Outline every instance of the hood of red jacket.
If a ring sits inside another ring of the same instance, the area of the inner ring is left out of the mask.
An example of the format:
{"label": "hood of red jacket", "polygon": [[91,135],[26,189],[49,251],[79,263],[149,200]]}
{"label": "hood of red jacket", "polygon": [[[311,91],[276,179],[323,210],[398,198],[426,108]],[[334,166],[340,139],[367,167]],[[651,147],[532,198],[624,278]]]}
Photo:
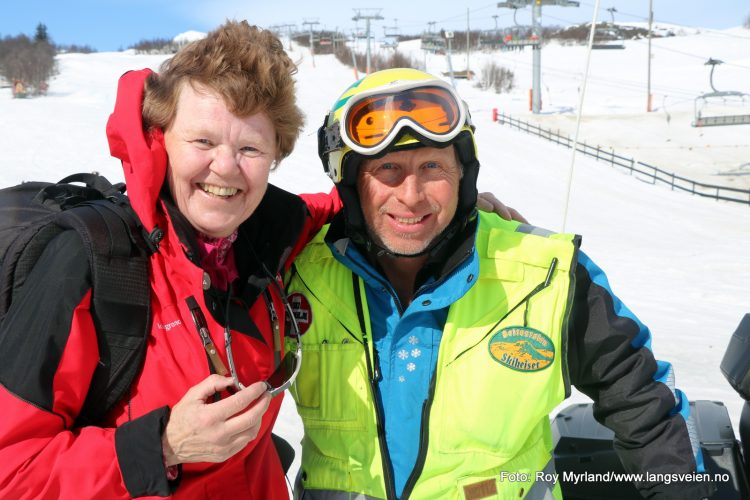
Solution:
{"label": "hood of red jacket", "polygon": [[129,71],[120,77],[114,111],[109,118],[106,129],[111,155],[121,160],[128,194],[131,204],[148,232],[151,232],[156,224],[156,209],[158,197],[166,176],[167,158],[163,135],[161,129],[154,129],[148,133],[144,132],[142,122],[142,104],[145,80],[152,72],[149,68],[137,71]]}

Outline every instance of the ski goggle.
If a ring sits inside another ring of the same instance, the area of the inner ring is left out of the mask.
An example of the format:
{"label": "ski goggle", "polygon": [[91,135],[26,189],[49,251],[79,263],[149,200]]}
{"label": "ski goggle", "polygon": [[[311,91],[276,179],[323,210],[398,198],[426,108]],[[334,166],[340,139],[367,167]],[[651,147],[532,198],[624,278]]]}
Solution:
{"label": "ski goggle", "polygon": [[[466,125],[472,126],[464,104],[451,86],[439,80],[429,82],[415,81],[396,84],[386,89],[379,88],[357,94],[345,104],[340,113],[340,119],[329,126],[323,126],[319,131],[319,155],[323,156],[340,151],[345,147],[364,156],[372,156],[382,152],[394,142],[405,127],[425,142],[445,143],[454,139]],[[328,172],[335,182],[340,181],[342,173],[335,166]],[[338,162],[339,158],[329,158],[329,162]]]}

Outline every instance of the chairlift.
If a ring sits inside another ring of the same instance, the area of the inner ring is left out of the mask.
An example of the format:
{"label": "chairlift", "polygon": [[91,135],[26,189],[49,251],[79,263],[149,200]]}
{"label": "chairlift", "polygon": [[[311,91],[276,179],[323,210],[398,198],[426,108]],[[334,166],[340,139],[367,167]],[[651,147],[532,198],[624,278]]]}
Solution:
{"label": "chairlift", "polygon": [[381,40],[380,43],[381,48],[386,49],[394,49],[394,50],[398,48],[398,38],[396,37],[388,37]]}
{"label": "chairlift", "polygon": [[502,38],[501,47],[502,50],[512,50],[518,48],[520,49],[527,46],[534,46],[539,45],[539,37],[533,33],[532,26],[520,25],[512,27],[503,29],[501,33]]}
{"label": "chairlift", "polygon": [[613,26],[606,25],[601,27],[597,26],[595,30],[592,49],[602,50],[603,49],[625,49],[625,46],[623,42],[623,38],[618,27],[613,25]]}
{"label": "chairlift", "polygon": [[617,12],[616,8],[612,7],[607,9],[610,13],[612,17],[611,24],[605,23],[596,27],[594,34],[594,38],[592,48],[597,50],[606,49],[625,49],[625,46],[623,42],[624,37],[619,27],[615,24],[614,17],[614,12]]}
{"label": "chairlift", "polygon": [[422,50],[436,54],[441,54],[445,53],[447,45],[444,39],[439,34],[435,33],[426,32],[422,34],[420,48]]}
{"label": "chairlift", "polygon": [[712,92],[702,94],[694,100],[694,121],[690,124],[694,127],[716,126],[750,124],[750,94],[738,91],[718,91],[715,87],[713,81],[714,70],[717,65],[724,64],[721,60],[711,58],[703,65],[710,65],[710,84]]}
{"label": "chairlift", "polygon": [[539,37],[533,31],[533,27],[529,25],[522,25],[517,22],[516,16],[518,7],[514,5],[513,10],[513,18],[514,26],[501,30],[502,41],[501,46],[501,50],[509,50],[522,49],[527,46],[539,46]]}
{"label": "chairlift", "polygon": [[480,32],[480,47],[489,49],[493,50],[502,46],[503,40],[500,30],[493,29],[491,30],[484,30]]}

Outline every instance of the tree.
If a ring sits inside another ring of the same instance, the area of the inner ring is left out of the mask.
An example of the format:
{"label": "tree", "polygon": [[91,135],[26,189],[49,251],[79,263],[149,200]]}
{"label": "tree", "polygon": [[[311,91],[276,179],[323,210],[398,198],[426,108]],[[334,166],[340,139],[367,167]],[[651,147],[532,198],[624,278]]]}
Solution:
{"label": "tree", "polygon": [[747,18],[746,18],[743,26],[748,29],[750,29],[750,14],[748,14]]}
{"label": "tree", "polygon": [[56,73],[55,52],[55,47],[47,41],[33,41],[27,36],[22,34],[15,37],[6,37],[0,41],[0,73],[9,83],[21,82],[28,92],[36,95],[44,93],[47,87],[47,81]]}
{"label": "tree", "polygon": [[46,25],[40,22],[37,26],[34,38],[34,42],[44,42],[48,43],[50,42]]}

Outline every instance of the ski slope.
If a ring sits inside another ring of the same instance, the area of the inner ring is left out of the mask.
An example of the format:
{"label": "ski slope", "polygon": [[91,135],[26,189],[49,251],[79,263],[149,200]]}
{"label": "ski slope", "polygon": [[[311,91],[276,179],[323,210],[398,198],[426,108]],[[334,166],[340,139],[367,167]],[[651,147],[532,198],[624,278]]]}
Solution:
{"label": "ski slope", "polygon": [[[652,330],[655,356],[674,363],[677,384],[691,399],[724,400],[736,429],[742,403],[720,374],[719,365],[727,342],[742,316],[750,311],[750,206],[721,203],[654,186],[578,154],[575,164],[566,230],[583,235],[583,249],[608,273],[613,290]],[[121,52],[59,55],[60,74],[51,82],[48,96],[34,99],[10,99],[10,89],[0,88],[0,187],[26,180],[53,180],[75,171],[99,171],[113,179],[123,179],[119,164],[109,156],[104,128],[113,106],[117,79],[125,70],[149,67],[156,69],[164,57]],[[477,129],[481,167],[479,191],[491,191],[508,204],[520,210],[535,225],[561,230],[571,158],[570,150],[491,122],[492,107],[523,115],[528,99],[523,78],[516,92],[502,96],[475,88],[469,81],[457,81],[458,88],[469,104]],[[621,79],[642,71],[643,61],[633,56],[632,67],[609,63],[597,54],[592,63],[593,80],[583,109],[597,125],[581,135],[617,132],[616,150],[623,146],[635,151],[651,150],[656,166],[680,153],[670,143],[698,149],[706,159],[696,163],[696,172],[710,177],[727,164],[741,173],[743,162],[750,162],[750,154],[736,160],[724,150],[749,148],[750,126],[712,128],[700,132],[676,125],[679,107],[667,100],[667,109],[675,108],[671,124],[642,112],[644,98],[628,85],[607,85],[607,78]],[[317,158],[316,130],[339,93],[354,80],[353,70],[339,64],[332,56],[313,56],[296,46],[290,55],[299,61],[298,98],[309,119],[293,154],[271,176],[271,182],[292,192],[327,191],[332,187]],[[544,84],[547,93],[543,119],[569,122],[578,102],[577,91],[584,62],[581,47],[554,47],[543,50]],[[739,39],[730,36],[734,65],[726,84],[740,87],[750,81],[750,32],[743,30]],[[299,450],[302,429],[291,399],[287,397],[276,430]],[[666,39],[671,51],[662,54],[690,53],[710,42],[713,32]],[[517,59],[514,70],[519,77],[529,71],[529,51],[500,57]],[[673,95],[684,100],[708,85],[689,86],[686,81]],[[676,68],[673,74],[655,80],[657,89],[666,89],[682,78]],[[434,56],[427,69],[443,72],[444,57]],[[479,68],[488,55],[476,53],[470,61],[472,68]],[[564,405],[587,400],[576,392]],[[692,60],[684,72],[694,71]],[[464,69],[455,59],[454,69]]]}

